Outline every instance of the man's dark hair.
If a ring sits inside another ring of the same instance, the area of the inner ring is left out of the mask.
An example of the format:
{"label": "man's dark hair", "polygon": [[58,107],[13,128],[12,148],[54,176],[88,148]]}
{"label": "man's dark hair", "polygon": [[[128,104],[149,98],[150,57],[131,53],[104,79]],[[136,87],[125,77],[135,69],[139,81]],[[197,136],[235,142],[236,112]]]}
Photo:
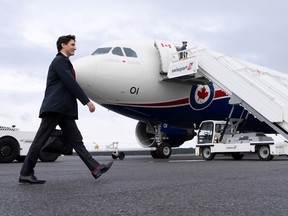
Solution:
{"label": "man's dark hair", "polygon": [[74,40],[74,42],[76,37],[73,35],[67,35],[65,36],[60,36],[57,41],[56,43],[58,52],[62,49],[62,48],[61,44],[64,43],[64,44],[68,44],[70,40]]}

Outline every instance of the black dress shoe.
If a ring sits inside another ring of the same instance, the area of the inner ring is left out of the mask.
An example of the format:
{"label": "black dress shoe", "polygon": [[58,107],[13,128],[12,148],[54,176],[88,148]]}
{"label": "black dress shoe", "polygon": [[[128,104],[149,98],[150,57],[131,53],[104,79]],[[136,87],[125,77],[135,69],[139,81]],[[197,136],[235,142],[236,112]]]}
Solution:
{"label": "black dress shoe", "polygon": [[43,184],[47,181],[43,180],[38,180],[34,175],[30,175],[28,176],[20,176],[19,178],[19,182],[22,183],[37,184]]}
{"label": "black dress shoe", "polygon": [[95,179],[99,178],[102,174],[108,171],[111,167],[113,163],[114,162],[110,162],[107,164],[101,164],[97,167],[95,171],[92,172],[92,174]]}

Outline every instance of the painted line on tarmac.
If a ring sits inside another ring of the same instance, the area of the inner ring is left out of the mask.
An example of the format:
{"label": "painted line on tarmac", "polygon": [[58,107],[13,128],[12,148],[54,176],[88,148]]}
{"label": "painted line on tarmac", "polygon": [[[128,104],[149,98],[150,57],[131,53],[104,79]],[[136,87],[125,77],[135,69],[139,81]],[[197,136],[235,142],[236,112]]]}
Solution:
{"label": "painted line on tarmac", "polygon": [[148,162],[151,163],[155,163],[164,162],[175,163],[179,163],[184,162],[182,163],[195,162],[205,162],[205,160],[175,160],[161,161],[155,161],[151,160],[151,161]]}
{"label": "painted line on tarmac", "polygon": [[169,161],[171,160],[167,161],[171,163],[175,163],[188,162],[202,162],[206,160],[173,160]]}

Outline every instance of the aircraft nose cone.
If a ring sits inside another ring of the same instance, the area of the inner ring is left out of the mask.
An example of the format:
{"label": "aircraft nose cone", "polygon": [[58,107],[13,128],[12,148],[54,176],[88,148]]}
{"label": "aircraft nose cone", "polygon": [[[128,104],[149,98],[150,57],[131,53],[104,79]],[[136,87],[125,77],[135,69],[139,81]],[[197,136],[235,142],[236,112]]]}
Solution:
{"label": "aircraft nose cone", "polygon": [[84,57],[77,60],[73,63],[76,75],[76,79],[79,84],[84,90],[88,88],[86,87],[92,87],[94,84],[96,73],[96,62],[92,55],[87,57]]}

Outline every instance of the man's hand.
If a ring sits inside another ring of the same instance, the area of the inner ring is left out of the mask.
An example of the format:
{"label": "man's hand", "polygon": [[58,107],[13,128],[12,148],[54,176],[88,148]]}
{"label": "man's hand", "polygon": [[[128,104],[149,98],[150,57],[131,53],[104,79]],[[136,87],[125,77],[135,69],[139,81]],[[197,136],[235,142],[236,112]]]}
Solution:
{"label": "man's hand", "polygon": [[91,113],[95,111],[95,107],[93,103],[90,101],[86,104],[88,106],[89,110]]}

